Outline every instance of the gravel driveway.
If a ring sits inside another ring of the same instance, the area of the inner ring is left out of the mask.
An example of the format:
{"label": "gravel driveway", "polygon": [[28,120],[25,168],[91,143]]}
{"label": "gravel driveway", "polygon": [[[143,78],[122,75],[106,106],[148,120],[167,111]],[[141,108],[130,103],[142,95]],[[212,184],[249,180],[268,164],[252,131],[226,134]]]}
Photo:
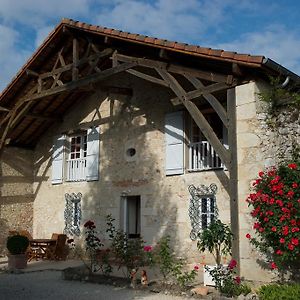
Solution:
{"label": "gravel driveway", "polygon": [[187,298],[161,294],[157,294],[140,291],[124,288],[120,288],[111,286],[88,283],[72,281],[66,281],[62,279],[61,271],[39,271],[20,274],[12,274],[4,273],[0,274],[0,300],[16,300],[20,299],[25,300],[42,300],[46,299],[73,300],[81,299],[96,300],[125,300],[134,299],[157,300],[182,300]]}

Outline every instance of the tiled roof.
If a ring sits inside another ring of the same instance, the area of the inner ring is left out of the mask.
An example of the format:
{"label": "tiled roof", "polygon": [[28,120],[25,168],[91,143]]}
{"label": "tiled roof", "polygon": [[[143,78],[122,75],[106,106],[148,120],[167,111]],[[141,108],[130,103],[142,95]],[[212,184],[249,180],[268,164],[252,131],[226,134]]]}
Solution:
{"label": "tiled roof", "polygon": [[229,60],[243,63],[252,64],[262,64],[265,57],[263,56],[258,56],[247,54],[242,54],[235,52],[227,51],[220,49],[215,49],[182,43],[147,36],[123,31],[105,27],[97,26],[69,19],[64,18],[60,23],[66,25],[100,34],[106,35],[106,36],[144,44],[167,49],[193,55],[204,56],[210,58],[219,59],[228,61]]}

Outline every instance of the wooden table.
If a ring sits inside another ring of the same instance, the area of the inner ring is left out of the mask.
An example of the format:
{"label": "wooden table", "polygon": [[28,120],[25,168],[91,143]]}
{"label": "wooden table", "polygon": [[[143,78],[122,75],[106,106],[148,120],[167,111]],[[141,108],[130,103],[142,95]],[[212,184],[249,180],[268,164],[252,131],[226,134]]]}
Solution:
{"label": "wooden table", "polygon": [[54,254],[55,246],[57,241],[54,239],[32,239],[31,241],[30,239],[30,244],[31,252],[28,260],[36,259],[37,261],[39,258],[46,259],[44,258],[50,259],[54,259]]}

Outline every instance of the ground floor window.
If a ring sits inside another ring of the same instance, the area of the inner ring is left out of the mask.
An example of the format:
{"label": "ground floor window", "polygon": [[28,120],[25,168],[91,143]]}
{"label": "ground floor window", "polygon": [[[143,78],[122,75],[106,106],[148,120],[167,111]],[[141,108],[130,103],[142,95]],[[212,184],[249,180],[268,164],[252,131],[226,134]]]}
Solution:
{"label": "ground floor window", "polygon": [[129,238],[136,238],[140,237],[141,229],[141,197],[139,196],[122,196],[121,199],[121,227],[127,234]]}

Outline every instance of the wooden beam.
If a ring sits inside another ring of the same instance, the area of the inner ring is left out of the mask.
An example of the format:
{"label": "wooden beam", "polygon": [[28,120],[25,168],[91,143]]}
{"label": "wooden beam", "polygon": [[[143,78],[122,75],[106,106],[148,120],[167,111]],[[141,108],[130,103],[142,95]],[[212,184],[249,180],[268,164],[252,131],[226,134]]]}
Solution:
{"label": "wooden beam", "polygon": [[171,64],[164,62],[148,59],[128,56],[120,54],[116,54],[116,60],[123,62],[133,62],[137,63],[137,65],[145,67],[153,68],[157,68],[164,69],[170,72],[180,74],[182,75],[189,74],[202,79],[214,82],[232,83],[228,77],[230,75],[224,75],[220,73],[216,73],[185,67],[178,65]]}
{"label": "wooden beam", "polygon": [[72,79],[73,81],[78,79],[79,69],[78,71],[79,54],[79,46],[78,41],[75,37],[73,40],[73,49],[72,53],[73,55],[72,72]]}
{"label": "wooden beam", "polygon": [[63,120],[64,119],[60,116],[51,116],[45,115],[34,113],[27,113],[29,114],[25,114],[24,117],[29,117],[37,119],[48,120],[57,121],[62,122]]}
{"label": "wooden beam", "polygon": [[[217,91],[220,91],[228,89],[228,85],[227,85],[224,83],[217,83],[207,86],[199,87],[195,90],[188,92],[187,91],[186,100],[192,100],[201,96],[203,96],[205,99],[205,96]],[[180,99],[176,97],[177,98],[170,99],[174,106],[175,105],[181,104],[180,101]]]}
{"label": "wooden beam", "polygon": [[231,228],[233,235],[232,255],[234,259],[238,262],[238,266],[240,266],[239,235],[239,216],[238,193],[238,175],[237,152],[237,143],[236,120],[236,101],[235,88],[227,90],[227,112],[229,121],[228,132],[228,140],[230,152],[230,163],[228,167],[230,176],[230,190],[230,210]]}
{"label": "wooden beam", "polygon": [[230,157],[229,152],[220,141],[214,131],[209,124],[206,119],[198,108],[194,103],[190,101],[187,101],[183,103],[186,108],[189,112],[191,116],[206,138],[216,152],[220,157],[222,161],[225,165],[227,168],[230,164]]}
{"label": "wooden beam", "polygon": [[2,111],[9,112],[10,110],[10,109],[3,107],[0,106],[0,111]]}
{"label": "wooden beam", "polygon": [[26,70],[26,75],[35,77],[39,77],[39,74],[37,72],[27,69]]}
{"label": "wooden beam", "polygon": [[155,69],[162,78],[168,83],[170,87],[177,96],[182,102],[186,101],[187,95],[186,91],[185,91],[175,78],[169,73],[166,70],[157,68]]}
{"label": "wooden beam", "polygon": [[[204,93],[203,96],[207,101],[213,108],[216,112],[222,121],[225,127],[228,128],[228,120],[227,113],[225,109],[215,96],[214,96],[209,93]],[[206,88],[201,81],[194,77],[189,75],[185,75],[185,76],[196,88],[200,89],[204,89]],[[228,87],[226,84],[225,86],[228,88]]]}
{"label": "wooden beam", "polygon": [[32,95],[28,97],[24,97],[23,100],[24,102],[28,102],[40,99],[46,97],[58,94],[64,92],[72,91],[73,90],[89,84],[92,83],[105,79],[111,76],[127,70],[131,68],[136,66],[136,63],[125,63],[105,70],[100,73],[90,75],[84,78],[73,81],[66,83],[61,86],[54,87],[54,88],[43,91],[41,93],[37,93]]}
{"label": "wooden beam", "polygon": [[142,79],[149,81],[153,83],[154,83],[167,87],[169,87],[169,84],[165,82],[165,81],[150,75],[143,73],[142,72],[131,69],[129,70],[126,71],[126,72],[131,74]]}
{"label": "wooden beam", "polygon": [[230,163],[230,159],[229,152],[220,141],[214,131],[201,112],[195,104],[189,100],[186,100],[186,94],[184,90],[174,77],[166,71],[157,69],[158,73],[161,75],[164,80],[170,84],[170,87],[177,96],[181,99],[183,99],[182,103],[186,108],[195,122],[214,149],[220,157],[223,163],[228,167]]}

